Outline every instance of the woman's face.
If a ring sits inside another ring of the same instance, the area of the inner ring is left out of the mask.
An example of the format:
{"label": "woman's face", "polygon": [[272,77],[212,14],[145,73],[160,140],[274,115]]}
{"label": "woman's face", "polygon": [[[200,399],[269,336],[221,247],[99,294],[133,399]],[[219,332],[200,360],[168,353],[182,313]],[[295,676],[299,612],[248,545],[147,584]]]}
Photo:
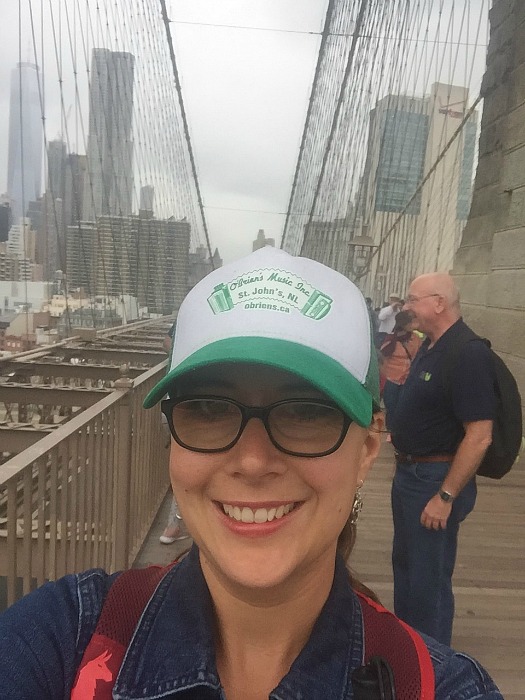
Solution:
{"label": "woman's face", "polygon": [[[196,453],[182,447],[172,440],[170,458],[170,473],[172,485],[183,519],[199,548],[204,568],[228,584],[252,588],[270,588],[310,574],[326,564],[333,565],[338,537],[350,514],[357,483],[363,480],[379,449],[379,432],[364,429],[352,423],[342,444],[334,453],[323,457],[305,458],[285,454],[272,444],[260,419],[253,418],[248,422],[238,442],[226,452],[211,454]],[[181,395],[214,395],[235,399],[247,405],[264,406],[280,400],[294,398],[325,398],[321,392],[289,373],[264,366],[246,365],[225,365],[196,374],[180,391]],[[255,518],[264,522],[243,523],[231,515],[237,510],[237,516],[246,508],[259,515]],[[284,511],[285,515],[268,520],[265,515],[275,509],[277,515]]]}

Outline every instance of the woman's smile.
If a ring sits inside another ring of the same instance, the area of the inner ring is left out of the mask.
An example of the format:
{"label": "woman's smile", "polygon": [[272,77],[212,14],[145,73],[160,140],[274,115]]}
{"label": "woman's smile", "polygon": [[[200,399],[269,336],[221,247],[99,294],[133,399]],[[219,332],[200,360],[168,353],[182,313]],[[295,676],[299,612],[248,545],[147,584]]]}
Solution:
{"label": "woman's smile", "polygon": [[274,534],[293,523],[293,517],[305,501],[269,501],[253,503],[236,501],[226,502],[219,501],[215,503],[220,525],[235,535],[243,538],[268,537]]}
{"label": "woman's smile", "polygon": [[289,502],[284,504],[268,506],[264,506],[259,505],[251,507],[251,506],[234,505],[225,503],[222,504],[222,508],[227,515],[237,521],[247,523],[261,523],[270,522],[276,519],[280,519],[289,513],[296,506],[295,502]]}

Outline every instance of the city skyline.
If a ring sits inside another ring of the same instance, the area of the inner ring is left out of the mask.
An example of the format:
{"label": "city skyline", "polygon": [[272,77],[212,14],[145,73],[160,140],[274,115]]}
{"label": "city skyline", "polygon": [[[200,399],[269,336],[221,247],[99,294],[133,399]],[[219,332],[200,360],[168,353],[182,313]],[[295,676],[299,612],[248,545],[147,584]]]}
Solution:
{"label": "city skyline", "polygon": [[[250,251],[252,237],[260,227],[279,244],[305,117],[327,2],[323,0],[253,0],[249,7],[239,0],[219,4],[204,0],[181,0],[175,4],[168,0],[167,7],[194,149],[212,247],[219,247],[227,261]],[[61,136],[68,141],[69,153],[87,154],[88,89],[81,84],[77,106],[71,73],[65,73],[61,85],[64,91],[64,103],[61,107],[51,30],[46,32],[44,44],[48,52],[46,63],[46,120],[48,141]],[[480,40],[481,50],[464,48],[445,69],[450,73],[467,64],[464,50],[477,57],[468,73],[472,95],[478,91],[484,68],[484,30],[475,37],[476,17],[472,34],[466,37],[465,48]],[[0,86],[7,61],[14,65],[18,54],[30,57],[33,52],[28,43],[20,48],[14,31],[0,46]],[[176,169],[175,163],[164,163],[159,150],[154,161],[145,153],[142,162],[161,183],[165,177],[160,168]],[[88,73],[90,56],[78,43],[76,74],[80,77]],[[13,0],[7,0],[3,9],[4,22],[16,26],[19,5]],[[175,188],[167,183],[164,190],[154,181],[156,206],[166,205]],[[483,26],[488,8],[487,0],[480,0],[480,20]],[[4,177],[2,144],[0,138],[0,192],[5,190],[1,183]],[[185,216],[183,201],[172,207],[174,215]],[[137,211],[140,187],[151,183],[144,180],[136,183],[135,192]],[[443,1],[442,14],[450,12],[451,2]],[[85,140],[81,129],[80,106],[85,120]],[[447,28],[443,20],[442,45],[448,39]],[[430,73],[430,67],[420,72],[419,83]],[[425,93],[425,83],[410,88]],[[428,13],[433,28],[436,22],[429,5]],[[142,80],[144,95],[153,95]],[[5,124],[0,109],[0,135]],[[159,106],[154,98],[149,107],[156,110]],[[7,100],[0,88],[0,105]],[[462,25],[458,20],[454,25],[456,34]],[[64,41],[64,58],[69,47]],[[148,103],[142,102],[142,114]],[[412,42],[424,41],[416,36]],[[158,88],[164,91],[167,82]]]}

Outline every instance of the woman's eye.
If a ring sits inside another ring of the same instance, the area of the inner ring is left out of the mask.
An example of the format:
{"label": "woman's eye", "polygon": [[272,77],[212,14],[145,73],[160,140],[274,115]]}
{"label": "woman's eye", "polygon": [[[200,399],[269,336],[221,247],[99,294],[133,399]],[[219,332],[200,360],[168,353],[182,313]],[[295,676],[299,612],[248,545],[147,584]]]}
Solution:
{"label": "woman's eye", "polygon": [[333,414],[333,409],[329,407],[315,404],[299,404],[292,404],[288,407],[289,409],[290,416],[298,420],[307,421],[311,421],[319,419],[323,419]]}
{"label": "woman's eye", "polygon": [[188,408],[190,412],[197,416],[210,419],[217,418],[228,415],[235,407],[226,402],[221,401],[203,400],[196,400],[188,402]]}

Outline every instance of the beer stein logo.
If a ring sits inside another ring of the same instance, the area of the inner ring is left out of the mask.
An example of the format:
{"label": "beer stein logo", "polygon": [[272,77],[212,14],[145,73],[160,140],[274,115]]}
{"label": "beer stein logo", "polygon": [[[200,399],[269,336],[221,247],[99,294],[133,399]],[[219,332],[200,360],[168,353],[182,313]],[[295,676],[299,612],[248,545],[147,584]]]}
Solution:
{"label": "beer stein logo", "polygon": [[322,319],[330,310],[332,302],[331,298],[318,290],[314,290],[309,299],[301,310],[301,313],[309,318],[316,320]]}
{"label": "beer stein logo", "polygon": [[234,304],[227,284],[221,283],[215,287],[213,292],[207,300],[214,314],[224,312],[233,309]]}

